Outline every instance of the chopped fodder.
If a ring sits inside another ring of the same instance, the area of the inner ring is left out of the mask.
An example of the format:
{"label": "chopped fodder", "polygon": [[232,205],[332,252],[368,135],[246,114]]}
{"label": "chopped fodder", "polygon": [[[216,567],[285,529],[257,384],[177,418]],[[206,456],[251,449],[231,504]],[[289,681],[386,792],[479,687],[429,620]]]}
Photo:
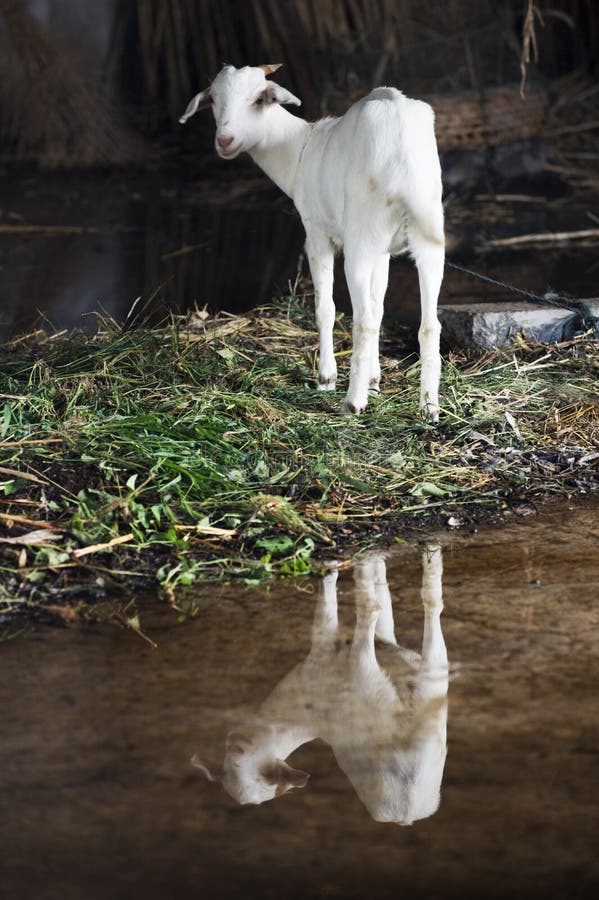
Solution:
{"label": "chopped fodder", "polygon": [[435,528],[468,523],[546,498],[589,493],[597,489],[599,454],[599,342],[586,338],[549,346],[516,344],[513,349],[476,357],[452,356],[443,367],[441,424],[430,427],[418,414],[419,364],[415,356],[399,359],[383,356],[383,389],[361,417],[343,417],[338,411],[349,366],[350,329],[342,316],[336,326],[336,348],[340,369],[340,392],[324,393],[314,390],[317,340],[311,311],[292,298],[240,317],[209,318],[201,311],[160,328],[124,329],[105,321],[96,335],[34,333],[2,347],[0,366],[0,559],[2,563],[0,614],[56,603],[56,597],[90,600],[144,578],[158,581],[173,604],[179,587],[200,578],[260,580],[272,574],[297,575],[310,571],[315,552],[368,544],[424,526]]}

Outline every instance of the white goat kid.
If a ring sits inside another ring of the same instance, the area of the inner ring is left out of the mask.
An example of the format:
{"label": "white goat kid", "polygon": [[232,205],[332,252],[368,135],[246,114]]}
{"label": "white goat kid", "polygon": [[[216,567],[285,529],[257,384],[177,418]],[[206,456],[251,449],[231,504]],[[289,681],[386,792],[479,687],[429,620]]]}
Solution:
{"label": "white goat kid", "polygon": [[180,122],[184,122],[198,110],[212,105],[216,126],[215,148],[222,159],[232,159],[245,150],[262,169],[294,202],[306,230],[306,248],[315,290],[316,316],[320,339],[318,379],[320,390],[334,390],[337,374],[333,345],[333,266],[335,250],[343,249],[345,272],[353,309],[353,348],[348,392],[343,407],[345,412],[360,413],[367,404],[369,390],[377,390],[380,378],[379,337],[391,255],[409,250],[418,268],[421,300],[421,323],[419,333],[421,364],[420,406],[434,422],[438,417],[438,389],[441,364],[439,350],[440,327],[436,310],[444,266],[444,236],[441,173],[434,131],[434,113],[428,104],[407,98],[395,88],[379,87],[352,106],[341,118],[326,118],[312,124],[283,110],[282,104],[302,105],[300,100],[280,85],[265,80],[279,65],[237,68],[225,65],[209,88],[194,96]]}

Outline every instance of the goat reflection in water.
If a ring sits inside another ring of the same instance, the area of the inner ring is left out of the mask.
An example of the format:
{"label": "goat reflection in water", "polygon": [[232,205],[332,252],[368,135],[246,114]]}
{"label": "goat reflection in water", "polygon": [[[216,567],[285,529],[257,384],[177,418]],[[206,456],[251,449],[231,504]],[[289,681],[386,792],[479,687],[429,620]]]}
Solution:
{"label": "goat reflection in water", "polygon": [[[330,745],[338,763],[374,820],[405,825],[433,814],[438,809],[446,751],[448,660],[440,622],[442,607],[442,559],[440,546],[428,546],[423,553],[422,601],[424,608],[424,628],[421,654],[398,647],[395,637],[391,597],[387,583],[385,563],[382,555],[368,555],[354,565],[356,620],[352,641],[343,640],[338,621],[336,569],[331,570],[322,580],[311,634],[311,649],[306,659],[287,674],[261,706],[257,715],[242,722],[227,734],[223,771],[214,774],[195,756],[192,761],[211,780],[221,780],[226,791],[240,804],[260,804],[306,784],[310,775],[289,765],[285,760],[298,747],[319,737]],[[381,668],[376,656],[375,638],[384,645],[385,669]]]}

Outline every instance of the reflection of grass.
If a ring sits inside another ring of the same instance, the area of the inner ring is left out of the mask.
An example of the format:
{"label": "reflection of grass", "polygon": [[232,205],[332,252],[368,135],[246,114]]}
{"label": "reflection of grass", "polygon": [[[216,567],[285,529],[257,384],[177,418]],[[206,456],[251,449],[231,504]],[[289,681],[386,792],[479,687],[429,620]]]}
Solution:
{"label": "reflection of grass", "polygon": [[[360,419],[339,416],[340,395],[313,390],[316,337],[311,313],[293,298],[244,316],[212,320],[196,315],[188,330],[179,319],[160,329],[124,330],[107,321],[97,336],[37,333],[2,348],[0,364],[0,469],[3,581],[0,609],[15,609],[56,596],[90,597],[130,574],[155,572],[172,602],[178,587],[202,578],[241,578],[256,582],[272,573],[299,574],[310,570],[310,554],[354,533],[361,542],[387,530],[395,532],[424,517],[436,525],[493,511],[512,500],[588,489],[597,482],[599,344],[582,339],[554,348],[520,346],[473,360],[454,358],[445,364],[440,427],[428,427],[417,414],[418,361],[383,359],[383,390]],[[347,377],[348,329],[343,319],[336,330],[342,383]]]}

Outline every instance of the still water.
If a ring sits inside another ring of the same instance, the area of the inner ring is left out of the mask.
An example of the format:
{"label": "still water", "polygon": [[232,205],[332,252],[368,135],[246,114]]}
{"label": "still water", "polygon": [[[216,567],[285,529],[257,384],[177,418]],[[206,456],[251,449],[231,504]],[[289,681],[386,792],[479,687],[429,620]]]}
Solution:
{"label": "still water", "polygon": [[0,893],[8,898],[205,898],[592,897],[599,887],[598,747],[599,507],[555,508],[541,518],[469,536],[443,534],[356,559],[352,566],[330,562],[326,577],[257,589],[226,586],[194,589],[197,617],[181,625],[163,605],[142,606],[142,627],[157,646],[105,626],[80,630],[45,629],[0,644],[3,677],[0,683],[0,819],[2,826]]}

